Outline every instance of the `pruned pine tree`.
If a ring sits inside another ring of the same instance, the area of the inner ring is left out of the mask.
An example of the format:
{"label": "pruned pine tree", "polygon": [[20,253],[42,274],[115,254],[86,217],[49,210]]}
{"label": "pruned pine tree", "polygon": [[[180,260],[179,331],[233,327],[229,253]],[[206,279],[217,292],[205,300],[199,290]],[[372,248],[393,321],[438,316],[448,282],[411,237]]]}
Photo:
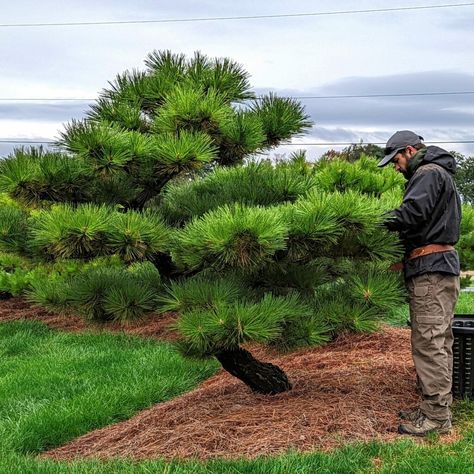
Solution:
{"label": "pruned pine tree", "polygon": [[[396,239],[381,228],[381,216],[399,197],[398,181],[387,170],[382,173],[370,162],[351,168],[336,162],[313,167],[300,152],[287,162],[244,163],[244,158],[270,148],[304,131],[310,124],[302,106],[294,100],[270,95],[257,99],[251,91],[247,74],[239,65],[227,59],[212,60],[198,53],[191,59],[168,52],[153,52],[145,59],[146,70],[123,72],[102,92],[84,120],[68,123],[54,153],[36,149],[19,149],[0,163],[0,191],[14,201],[0,208],[0,251],[15,253],[36,262],[85,262],[78,274],[37,279],[29,296],[35,303],[67,312],[71,308],[94,320],[129,320],[155,308],[178,311],[179,347],[189,357],[216,357],[224,368],[258,392],[272,394],[292,388],[287,376],[279,367],[254,359],[246,343],[258,342],[289,350],[298,346],[321,344],[344,330],[374,331],[380,318],[402,295],[395,276],[386,270],[400,255]],[[250,99],[249,108],[241,103]]]}

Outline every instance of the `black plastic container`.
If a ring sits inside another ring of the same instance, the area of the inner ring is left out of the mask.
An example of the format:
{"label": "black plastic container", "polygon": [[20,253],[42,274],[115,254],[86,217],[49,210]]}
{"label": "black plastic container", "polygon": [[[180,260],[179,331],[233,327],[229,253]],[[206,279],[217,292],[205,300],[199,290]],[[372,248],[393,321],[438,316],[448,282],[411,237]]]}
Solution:
{"label": "black plastic container", "polygon": [[453,396],[458,399],[466,398],[474,400],[474,314],[455,314],[453,324],[453,333],[454,337],[453,350]]}

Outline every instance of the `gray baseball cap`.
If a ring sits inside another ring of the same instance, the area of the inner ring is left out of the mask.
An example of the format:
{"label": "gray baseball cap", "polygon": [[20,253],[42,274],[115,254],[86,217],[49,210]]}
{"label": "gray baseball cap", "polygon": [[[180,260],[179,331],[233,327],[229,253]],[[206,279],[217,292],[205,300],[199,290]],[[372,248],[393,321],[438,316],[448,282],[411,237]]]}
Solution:
{"label": "gray baseball cap", "polygon": [[378,164],[379,167],[382,167],[388,164],[394,157],[398,153],[403,150],[407,146],[414,146],[423,143],[423,138],[417,134],[411,131],[405,130],[401,131],[397,131],[387,142],[384,152],[385,156]]}

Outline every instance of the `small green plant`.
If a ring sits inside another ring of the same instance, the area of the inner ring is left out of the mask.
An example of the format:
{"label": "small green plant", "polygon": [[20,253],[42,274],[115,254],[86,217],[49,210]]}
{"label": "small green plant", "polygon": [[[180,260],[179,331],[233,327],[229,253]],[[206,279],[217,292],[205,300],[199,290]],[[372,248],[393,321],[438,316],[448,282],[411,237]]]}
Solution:
{"label": "small green plant", "polygon": [[41,268],[34,268],[30,270],[26,270],[18,268],[11,272],[7,272],[3,270],[0,270],[0,291],[4,298],[14,296],[19,296],[24,294],[31,288],[35,281],[48,279],[48,273]]}

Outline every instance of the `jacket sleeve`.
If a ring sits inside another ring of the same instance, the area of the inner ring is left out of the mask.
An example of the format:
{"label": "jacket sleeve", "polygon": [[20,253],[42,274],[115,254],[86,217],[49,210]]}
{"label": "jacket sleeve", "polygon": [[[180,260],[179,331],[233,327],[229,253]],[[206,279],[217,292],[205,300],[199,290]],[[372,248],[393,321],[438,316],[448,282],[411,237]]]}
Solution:
{"label": "jacket sleeve", "polygon": [[406,189],[403,201],[400,207],[391,211],[386,214],[384,222],[384,226],[391,231],[401,231],[415,229],[427,221],[430,217],[436,206],[443,188],[443,178],[440,172],[432,169],[424,169],[421,167],[410,180]]}

